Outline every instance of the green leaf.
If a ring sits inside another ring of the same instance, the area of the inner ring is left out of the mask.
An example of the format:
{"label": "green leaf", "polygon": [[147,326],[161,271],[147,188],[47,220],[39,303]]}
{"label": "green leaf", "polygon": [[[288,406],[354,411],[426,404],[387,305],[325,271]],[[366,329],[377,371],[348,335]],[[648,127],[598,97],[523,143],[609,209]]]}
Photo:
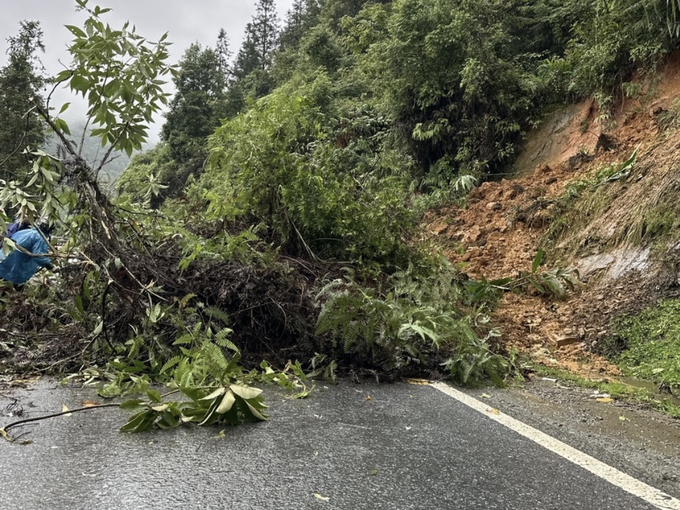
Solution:
{"label": "green leaf", "polygon": [[120,428],[120,432],[136,432],[138,428],[144,421],[147,417],[146,411],[135,414],[130,417],[127,422],[124,426]]}
{"label": "green leaf", "polygon": [[238,385],[233,384],[229,387],[235,394],[246,400],[252,399],[258,397],[262,392],[262,390],[257,388]]}
{"label": "green leaf", "polygon": [[144,407],[144,401],[140,399],[133,399],[122,402],[119,409],[128,411],[133,410],[138,410]]}
{"label": "green leaf", "polygon": [[174,413],[174,412],[171,406],[168,410],[162,412],[160,419],[155,423],[160,429],[164,429],[175,428],[179,426],[180,422],[181,416]]}
{"label": "green leaf", "polygon": [[120,88],[120,83],[118,79],[112,79],[104,88],[104,96],[111,98],[116,95],[118,91]]}
{"label": "green leaf", "polygon": [[82,297],[80,295],[76,295],[74,299],[75,305],[77,310],[81,315],[84,314],[84,309]]}
{"label": "green leaf", "polygon": [[527,282],[540,292],[538,293],[544,294],[546,293],[546,289],[537,281],[533,278],[527,277]]}
{"label": "green leaf", "polygon": [[137,433],[149,429],[153,424],[157,416],[157,415],[154,411],[149,409],[149,410],[133,415],[129,420],[127,424],[120,428],[120,432],[126,432]]}
{"label": "green leaf", "polygon": [[65,25],[65,29],[66,28],[74,35],[79,38],[85,38],[88,36],[87,35],[83,30],[76,26],[72,25]]}
{"label": "green leaf", "polygon": [[68,124],[64,120],[60,118],[56,118],[55,120],[54,118],[54,123],[57,129],[67,135],[71,135],[70,130]]}
{"label": "green leaf", "polygon": [[510,277],[506,277],[506,278],[497,279],[493,280],[487,282],[488,285],[495,287],[497,287],[503,290],[508,290],[504,287],[514,279]]}
{"label": "green leaf", "polygon": [[90,87],[90,83],[87,79],[82,76],[78,74],[74,74],[71,79],[70,84],[71,89],[84,93],[87,92]]}
{"label": "green leaf", "polygon": [[252,405],[248,401],[244,400],[238,400],[237,402],[240,409],[246,419],[250,421],[267,421],[268,417],[262,414]]}
{"label": "green leaf", "polygon": [[64,70],[57,74],[58,75],[54,78],[55,82],[59,83],[63,82],[67,80],[72,76],[73,72],[70,70]]}
{"label": "green leaf", "polygon": [[226,412],[230,411],[236,399],[232,391],[227,391],[217,409],[217,413],[222,414],[226,413]]}
{"label": "green leaf", "polygon": [[224,394],[227,390],[225,387],[220,387],[208,395],[200,399],[201,400],[211,400],[216,398]]}
{"label": "green leaf", "polygon": [[83,292],[84,296],[88,301],[92,299],[91,291],[91,287],[93,283],[95,276],[95,271],[90,271],[87,275],[83,283]]}
{"label": "green leaf", "polygon": [[210,406],[203,419],[199,424],[201,426],[210,425],[219,419],[219,416],[216,416],[216,410],[218,406],[217,402],[215,399]]}
{"label": "green leaf", "polygon": [[538,252],[534,258],[532,265],[532,271],[531,269],[532,274],[535,274],[539,266],[543,263],[545,255],[545,254],[544,250],[539,248]]}

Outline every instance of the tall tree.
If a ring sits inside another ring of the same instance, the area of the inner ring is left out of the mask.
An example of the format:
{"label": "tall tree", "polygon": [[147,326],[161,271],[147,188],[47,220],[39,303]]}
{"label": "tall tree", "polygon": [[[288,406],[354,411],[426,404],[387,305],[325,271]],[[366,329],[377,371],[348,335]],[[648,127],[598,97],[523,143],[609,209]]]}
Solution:
{"label": "tall tree", "polygon": [[256,13],[253,19],[253,26],[255,29],[255,42],[257,51],[260,58],[260,64],[262,69],[266,69],[271,61],[271,56],[276,47],[279,29],[279,21],[274,0],[259,0]]}
{"label": "tall tree", "polygon": [[220,54],[211,48],[202,48],[200,44],[194,43],[185,52],[179,64],[179,71],[173,80],[177,91],[171,102],[162,131],[162,139],[168,143],[172,157],[181,168],[175,175],[167,176],[168,194],[172,194],[182,188],[187,176],[199,170],[206,155],[205,148],[206,139],[219,124],[220,119],[224,113],[224,101],[227,82],[223,70]]}
{"label": "tall tree", "polygon": [[319,0],[294,0],[292,7],[287,12],[285,23],[279,37],[279,44],[282,49],[297,48],[303,35],[310,27],[313,23],[320,10]]}
{"label": "tall tree", "polygon": [[260,67],[261,63],[257,50],[255,30],[252,23],[248,23],[246,26],[243,43],[237,55],[234,67],[234,74],[237,80],[241,80]]}
{"label": "tall tree", "polygon": [[3,121],[0,125],[0,179],[13,180],[24,173],[29,163],[28,159],[22,152],[25,147],[38,148],[45,140],[43,124],[33,109],[33,101],[41,102],[41,90],[44,85],[42,74],[43,67],[38,54],[44,51],[40,24],[36,21],[21,21],[18,36],[8,37],[8,64],[0,70],[0,117]]}
{"label": "tall tree", "polygon": [[231,75],[231,70],[229,62],[232,56],[232,53],[229,46],[229,39],[225,30],[222,27],[219,32],[215,49],[218,59],[220,68],[226,81],[228,81]]}
{"label": "tall tree", "polygon": [[[327,0],[323,3],[322,8],[323,16],[331,21],[336,24],[342,17],[347,16],[353,17],[357,15],[365,4],[369,3],[369,0]],[[387,3],[391,0],[373,0],[374,3]]]}
{"label": "tall tree", "polygon": [[258,0],[256,13],[246,27],[243,44],[237,56],[234,72],[238,79],[244,78],[255,70],[267,70],[271,62],[272,54],[276,48],[279,30],[279,23],[274,0]]}

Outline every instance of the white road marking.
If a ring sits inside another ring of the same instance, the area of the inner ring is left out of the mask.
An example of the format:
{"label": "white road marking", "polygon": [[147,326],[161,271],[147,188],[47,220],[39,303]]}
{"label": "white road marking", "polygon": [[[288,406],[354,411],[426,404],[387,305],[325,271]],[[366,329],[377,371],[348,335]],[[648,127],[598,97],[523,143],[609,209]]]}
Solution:
{"label": "white road marking", "polygon": [[490,407],[488,403],[482,402],[443,383],[431,383],[433,387],[469,407],[479,412],[558,455],[631,494],[632,494],[663,510],[680,510],[680,500],[675,498],[624,473],[544,433]]}

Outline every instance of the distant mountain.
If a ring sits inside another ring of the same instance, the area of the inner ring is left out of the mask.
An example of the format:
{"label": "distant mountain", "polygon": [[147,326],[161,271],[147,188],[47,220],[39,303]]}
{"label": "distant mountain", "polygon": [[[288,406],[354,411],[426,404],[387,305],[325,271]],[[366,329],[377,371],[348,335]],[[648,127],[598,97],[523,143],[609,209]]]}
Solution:
{"label": "distant mountain", "polygon": [[[83,139],[82,156],[87,162],[96,167],[107,152],[110,146],[109,143],[102,147],[100,138],[89,136],[89,129],[88,136],[82,137],[85,127],[85,123],[70,123],[71,136],[70,137],[79,147]],[[109,161],[105,164],[99,177],[102,184],[113,184],[127,167],[132,159],[123,152],[117,151],[113,151]],[[47,138],[44,149],[51,154],[56,154],[59,141],[55,134]]]}

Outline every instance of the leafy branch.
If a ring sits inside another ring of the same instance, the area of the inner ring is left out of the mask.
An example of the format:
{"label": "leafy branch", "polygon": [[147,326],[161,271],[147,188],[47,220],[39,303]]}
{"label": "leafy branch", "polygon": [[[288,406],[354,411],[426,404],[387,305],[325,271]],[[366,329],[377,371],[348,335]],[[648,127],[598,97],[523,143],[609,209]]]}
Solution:
{"label": "leafy branch", "polygon": [[146,402],[140,399],[128,400],[120,405],[121,409],[135,412],[121,429],[121,432],[139,432],[153,428],[168,429],[187,423],[196,423],[201,426],[209,426],[222,423],[236,425],[245,421],[263,421],[268,419],[265,410],[267,406],[263,403],[262,390],[244,385],[232,384],[228,386],[221,386],[212,390],[193,387],[184,387],[179,390],[191,400],[180,402],[163,402],[159,393],[151,389],[147,394],[150,400]]}
{"label": "leafy branch", "polygon": [[545,257],[545,250],[539,249],[532,263],[531,272],[520,276],[508,282],[506,287],[510,290],[514,290],[532,288],[541,295],[551,295],[559,299],[565,299],[568,291],[572,291],[580,284],[579,273],[575,268],[557,268],[543,272],[538,272],[540,265],[544,263]]}
{"label": "leafy branch", "polygon": [[533,260],[530,273],[521,273],[516,279],[509,277],[488,281],[483,276],[480,281],[470,280],[465,284],[470,294],[472,302],[478,302],[491,301],[498,297],[500,293],[507,291],[524,291],[531,289],[541,295],[553,296],[559,299],[565,299],[568,291],[573,291],[581,284],[578,271],[574,268],[557,268],[547,271],[539,272],[539,268],[545,261],[545,250],[539,249]]}

